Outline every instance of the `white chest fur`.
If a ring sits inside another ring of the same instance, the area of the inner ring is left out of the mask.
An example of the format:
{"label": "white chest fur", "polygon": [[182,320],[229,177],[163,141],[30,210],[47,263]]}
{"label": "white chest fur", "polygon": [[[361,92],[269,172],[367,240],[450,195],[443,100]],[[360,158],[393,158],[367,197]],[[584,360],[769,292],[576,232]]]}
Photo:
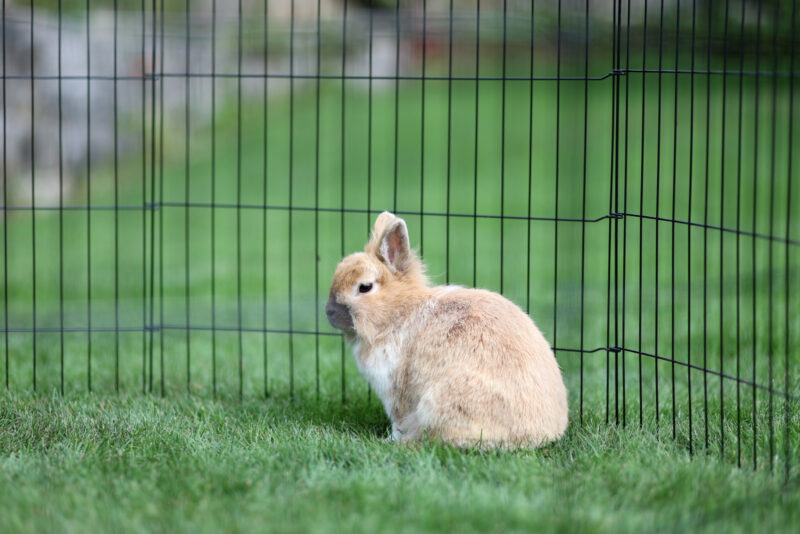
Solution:
{"label": "white chest fur", "polygon": [[434,298],[430,299],[415,313],[402,324],[397,326],[397,330],[391,334],[382,338],[380,342],[373,345],[369,349],[359,341],[354,342],[353,349],[358,369],[369,383],[382,402],[387,415],[392,417],[397,393],[395,385],[399,367],[403,358],[404,342],[409,336],[413,337],[429,318],[429,314],[435,307],[439,298],[462,287],[454,285],[441,287]]}
{"label": "white chest fur", "polygon": [[356,362],[359,370],[381,400],[387,413],[391,416],[395,401],[395,384],[400,357],[400,343],[395,338],[374,347],[369,351],[364,350],[363,346],[360,342],[356,342],[353,347]]}

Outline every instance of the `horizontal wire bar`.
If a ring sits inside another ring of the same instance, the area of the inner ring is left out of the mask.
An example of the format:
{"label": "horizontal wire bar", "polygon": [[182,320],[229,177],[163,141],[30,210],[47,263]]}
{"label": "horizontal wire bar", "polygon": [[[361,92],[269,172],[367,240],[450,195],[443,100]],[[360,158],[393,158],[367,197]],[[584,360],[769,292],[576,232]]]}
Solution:
{"label": "horizontal wire bar", "polygon": [[752,232],[731,228],[689,221],[632,213],[625,212],[621,214],[623,216],[653,220],[660,222],[672,223],[692,226],[700,228],[720,231],[748,237],[758,238],[795,246],[800,246],[800,240],[790,239],[778,236],[771,236],[767,234]]}
{"label": "horizontal wire bar", "polygon": [[[763,385],[748,380],[694,364],[659,355],[622,347],[611,347],[606,349],[610,352],[619,352],[621,351],[652,358],[657,360],[671,363],[712,375],[720,378],[765,391],[773,395],[777,395],[791,401],[800,403],[800,397],[792,394]],[[599,351],[604,349],[595,349]]]}
{"label": "horizontal wire bar", "polygon": [[764,78],[800,78],[800,73],[764,71],[704,70],[670,69],[630,69],[614,69],[605,73],[593,76],[480,76],[471,75],[460,76],[402,75],[332,74],[248,73],[168,72],[148,73],[136,76],[90,75],[7,74],[0,76],[0,80],[46,80],[79,81],[83,80],[106,81],[136,81],[166,78],[185,78],[262,79],[266,78],[277,79],[343,80],[369,80],[442,81],[507,81],[511,82],[552,81],[602,81],[615,76],[623,76],[629,74],[647,74],[714,75],[755,77]]}
{"label": "horizontal wire bar", "polygon": [[[229,208],[278,210],[293,211],[344,213],[361,214],[378,214],[384,210],[378,209],[327,207],[261,205],[239,204],[217,204],[162,202],[161,205],[168,207]],[[445,217],[495,219],[511,219],[516,220],[574,222],[592,223],[599,222],[608,218],[616,218],[618,214],[609,214],[591,219],[569,218],[537,217],[532,217],[512,215],[469,213],[463,213],[404,210],[398,210],[394,212],[399,215]]]}
{"label": "horizontal wire bar", "polygon": [[292,334],[329,336],[340,336],[342,333],[331,331],[319,331],[261,328],[230,326],[175,325],[165,324],[163,325],[123,326],[118,328],[101,326],[56,327],[12,327],[0,329],[0,333],[62,333],[100,333],[135,332],[186,331],[213,331],[259,333]]}
{"label": "horizontal wire bar", "polygon": [[[187,331],[216,331],[231,332],[310,335],[336,337],[342,333],[331,331],[321,331],[249,327],[164,324],[163,325],[123,326],[118,328],[98,326],[86,327],[12,327],[0,329],[0,333],[62,333],[77,333],[94,332],[98,333],[133,332]],[[767,392],[784,398],[793,402],[800,402],[800,398],[786,392],[731,375],[676,359],[623,347],[599,347],[588,349],[557,347],[551,349],[556,352],[579,353],[588,354],[602,352],[608,352],[613,353],[626,352],[672,363]]]}
{"label": "horizontal wire bar", "polygon": [[37,74],[33,75],[27,74],[8,74],[4,75],[0,75],[0,80],[7,80],[28,81],[32,80],[39,81],[84,81],[88,80],[95,81],[127,81],[158,80],[160,76],[151,74],[135,75],[100,75],[96,74],[86,75],[60,75]]}
{"label": "horizontal wire bar", "polygon": [[563,352],[584,353],[582,354],[594,353],[602,351],[615,353],[623,350],[619,347],[599,347],[591,349],[569,348],[561,348],[555,347],[551,350]]}
{"label": "horizontal wire bar", "polygon": [[118,210],[137,211],[153,209],[153,207],[146,205],[121,205],[117,206],[109,205],[93,205],[89,206],[5,206],[0,206],[0,211],[62,211],[111,211]]}
{"label": "horizontal wire bar", "polygon": [[[381,209],[368,209],[332,207],[297,206],[225,203],[177,202],[156,202],[138,206],[134,205],[118,206],[119,210],[146,210],[157,209],[161,207],[180,208],[195,208],[214,209],[218,208],[231,209],[255,209],[264,210],[318,212],[363,214],[376,214],[381,213]],[[522,220],[527,221],[549,221],[590,223],[599,222],[609,218],[621,218],[620,214],[608,214],[592,219],[540,217],[532,217],[512,215],[434,212],[412,211],[397,210],[395,213],[399,215],[443,217]],[[42,211],[77,210],[114,210],[115,206],[73,206],[60,208],[56,206],[0,206],[0,210],[17,211]]]}
{"label": "horizontal wire bar", "polygon": [[152,330],[158,330],[154,327],[146,326],[130,326],[110,327],[97,326],[85,327],[80,326],[76,327],[71,327],[67,326],[61,327],[45,327],[36,325],[36,327],[10,327],[0,329],[0,333],[59,333],[63,332],[68,333],[78,333],[93,332],[102,333],[125,332],[139,332]]}
{"label": "horizontal wire bar", "polygon": [[83,81],[87,80],[100,81],[112,81],[116,80],[127,81],[156,80],[164,78],[174,78],[179,79],[188,78],[259,79],[269,78],[274,79],[346,80],[365,80],[448,81],[519,81],[523,82],[538,81],[602,81],[618,73],[611,72],[593,77],[537,76],[512,77],[492,76],[450,76],[390,75],[327,74],[249,73],[173,73],[165,73],[145,74],[137,76],[91,75],[74,75],[20,74],[0,75],[0,80],[42,80]]}
{"label": "horizontal wire bar", "polygon": [[[0,328],[0,333],[58,333],[62,332],[75,333],[84,333],[88,332],[95,333],[134,332],[181,331],[212,331],[285,334],[332,336],[340,336],[341,332],[331,331],[323,331],[267,328],[231,326],[221,326],[164,324],[158,325],[121,326],[119,328],[93,325],[90,327],[86,326],[70,327],[45,327],[41,326],[31,327],[18,327]],[[624,349],[618,347],[599,347],[591,349],[568,348],[562,347],[553,347],[553,351],[576,353],[593,353],[603,351],[619,352]]]}
{"label": "horizontal wire bar", "polygon": [[156,327],[161,330],[186,331],[213,331],[233,332],[256,333],[293,334],[308,335],[331,336],[341,336],[341,332],[329,331],[319,331],[307,330],[285,329],[263,328],[239,326],[206,326],[165,324]]}
{"label": "horizontal wire bar", "polygon": [[[672,223],[713,230],[795,246],[800,246],[800,240],[730,228],[690,221],[627,212],[611,213],[594,218],[562,218],[515,215],[459,213],[451,213],[427,211],[397,210],[397,215],[436,217],[443,217],[518,220],[526,221],[595,223],[608,219],[619,219],[630,217],[667,223]],[[378,214],[382,210],[374,209],[298,206],[226,203],[179,202],[164,202],[147,203],[143,205],[120,205],[62,206],[0,206],[0,211],[84,211],[91,210],[106,211],[123,210],[130,211],[158,209],[162,207],[212,209],[258,209],[265,210],[319,212],[365,214]]]}
{"label": "horizontal wire bar", "polygon": [[627,73],[634,74],[684,74],[691,75],[692,73],[696,75],[718,75],[737,76],[775,78],[800,78],[800,72],[794,73],[782,71],[754,71],[732,70],[701,70],[681,69],[644,69],[628,68],[617,70],[617,73],[623,74]]}

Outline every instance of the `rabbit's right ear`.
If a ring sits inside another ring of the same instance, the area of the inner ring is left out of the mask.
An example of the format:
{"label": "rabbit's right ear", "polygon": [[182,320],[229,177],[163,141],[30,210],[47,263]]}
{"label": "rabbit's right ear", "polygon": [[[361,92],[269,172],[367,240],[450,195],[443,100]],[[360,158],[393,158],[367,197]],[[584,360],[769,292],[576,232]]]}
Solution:
{"label": "rabbit's right ear", "polygon": [[407,268],[411,253],[407,227],[405,221],[388,212],[383,212],[376,221],[373,231],[373,235],[367,247],[367,251],[373,253],[393,270],[397,272],[403,271]]}

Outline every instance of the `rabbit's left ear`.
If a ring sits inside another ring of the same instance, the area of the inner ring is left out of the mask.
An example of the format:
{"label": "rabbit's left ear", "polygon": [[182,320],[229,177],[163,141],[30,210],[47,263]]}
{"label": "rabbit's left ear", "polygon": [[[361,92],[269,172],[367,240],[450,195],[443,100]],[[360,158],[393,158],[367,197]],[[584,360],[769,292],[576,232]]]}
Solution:
{"label": "rabbit's left ear", "polygon": [[398,272],[403,271],[407,268],[409,258],[411,257],[409,240],[407,227],[405,221],[388,212],[384,212],[377,218],[373,231],[373,236],[366,250],[371,252],[393,270]]}
{"label": "rabbit's left ear", "polygon": [[381,240],[379,252],[379,256],[392,268],[397,271],[403,271],[407,265],[407,261],[410,256],[410,247],[407,228],[404,220],[398,218],[393,223],[386,231]]}

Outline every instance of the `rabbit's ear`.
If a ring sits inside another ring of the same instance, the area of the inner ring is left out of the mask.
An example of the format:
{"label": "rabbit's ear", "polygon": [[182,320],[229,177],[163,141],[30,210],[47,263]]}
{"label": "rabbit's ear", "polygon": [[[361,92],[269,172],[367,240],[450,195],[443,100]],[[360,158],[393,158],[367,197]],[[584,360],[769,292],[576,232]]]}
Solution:
{"label": "rabbit's ear", "polygon": [[384,211],[377,217],[373,226],[371,238],[367,246],[367,251],[372,253],[378,255],[380,251],[380,245],[384,235],[395,222],[400,219],[393,214],[387,211]]}
{"label": "rabbit's ear", "polygon": [[407,228],[404,219],[396,218],[385,231],[381,239],[379,251],[379,256],[392,268],[397,271],[401,271],[405,270],[410,254],[410,247]]}
{"label": "rabbit's ear", "polygon": [[377,219],[374,226],[372,237],[366,248],[366,252],[373,254],[395,271],[402,271],[406,269],[408,261],[411,256],[407,227],[404,220],[384,211]]}

